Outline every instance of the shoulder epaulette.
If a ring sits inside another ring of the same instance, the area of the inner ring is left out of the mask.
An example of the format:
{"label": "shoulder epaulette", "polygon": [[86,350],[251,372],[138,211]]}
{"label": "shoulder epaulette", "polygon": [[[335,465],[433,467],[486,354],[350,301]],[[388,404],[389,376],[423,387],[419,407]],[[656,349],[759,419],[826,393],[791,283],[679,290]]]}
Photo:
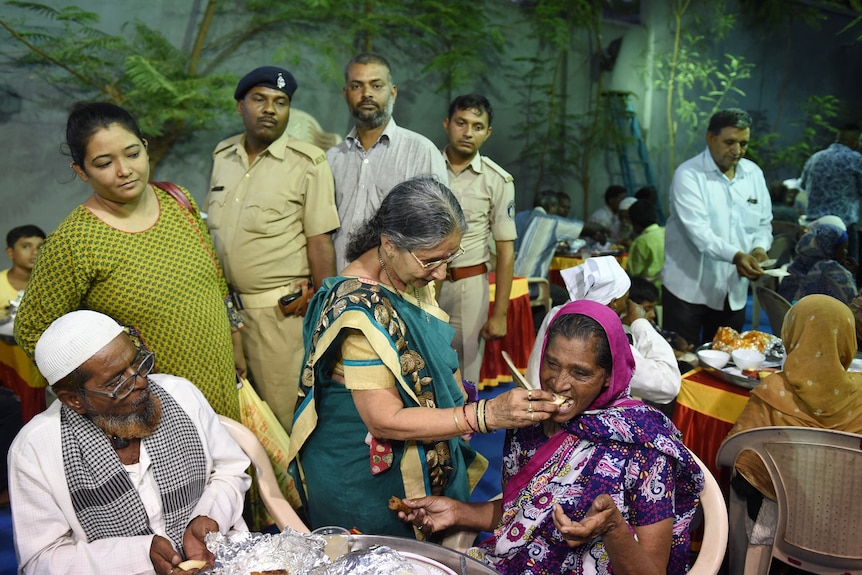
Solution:
{"label": "shoulder epaulette", "polygon": [[287,143],[287,147],[296,151],[308,157],[315,166],[326,160],[325,152],[320,148],[309,142],[291,137]]}
{"label": "shoulder epaulette", "polygon": [[241,140],[243,134],[238,134],[223,140],[217,144],[213,152],[213,156],[217,155],[225,150],[238,144]]}
{"label": "shoulder epaulette", "polygon": [[512,182],[514,178],[512,175],[505,170],[498,164],[492,160],[488,157],[483,155],[481,158],[484,164],[489,168],[498,174],[503,178],[506,183]]}

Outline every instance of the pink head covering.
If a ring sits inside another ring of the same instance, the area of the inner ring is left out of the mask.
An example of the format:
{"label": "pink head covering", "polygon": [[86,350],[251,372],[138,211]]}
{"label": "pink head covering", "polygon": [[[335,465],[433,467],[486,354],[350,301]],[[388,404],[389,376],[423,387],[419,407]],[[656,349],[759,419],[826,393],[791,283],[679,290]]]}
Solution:
{"label": "pink head covering", "polygon": [[[639,403],[628,397],[630,383],[635,366],[630,344],[624,331],[620,319],[616,313],[605,305],[589,300],[580,300],[567,303],[559,310],[552,323],[569,314],[575,314],[587,316],[597,321],[605,331],[610,347],[613,362],[613,366],[608,387],[603,389],[587,409],[591,410],[620,405],[631,405]],[[550,330],[550,325],[542,346],[542,362],[548,343],[548,338],[547,334]]]}

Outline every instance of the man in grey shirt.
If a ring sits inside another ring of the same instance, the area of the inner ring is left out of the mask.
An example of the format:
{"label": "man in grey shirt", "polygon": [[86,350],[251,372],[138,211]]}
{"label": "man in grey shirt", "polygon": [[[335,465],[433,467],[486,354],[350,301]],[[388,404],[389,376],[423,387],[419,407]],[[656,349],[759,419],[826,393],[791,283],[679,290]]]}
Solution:
{"label": "man in grey shirt", "polygon": [[356,125],[343,142],[327,151],[326,155],[335,179],[336,201],[341,227],[334,237],[337,271],[347,266],[346,249],[350,234],[376,212],[382,200],[395,185],[414,176],[431,176],[448,185],[447,169],[440,152],[430,140],[421,135],[398,126],[392,118],[392,112],[397,95],[397,87],[392,83],[390,66],[386,59],[375,53],[360,53],[349,61],[345,69],[344,97]]}

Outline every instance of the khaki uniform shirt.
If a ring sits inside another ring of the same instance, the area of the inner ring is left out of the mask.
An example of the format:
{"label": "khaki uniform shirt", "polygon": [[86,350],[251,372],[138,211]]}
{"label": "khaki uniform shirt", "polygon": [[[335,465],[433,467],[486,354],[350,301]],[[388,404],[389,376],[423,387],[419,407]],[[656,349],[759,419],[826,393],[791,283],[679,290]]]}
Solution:
{"label": "khaki uniform shirt", "polygon": [[215,148],[211,188],[206,200],[207,223],[228,282],[233,290],[242,293],[261,293],[309,277],[311,272],[306,249],[306,238],[338,230],[339,222],[335,202],[333,177],[323,151],[309,143],[291,138],[286,132],[255,159],[249,167],[244,134],[236,135],[221,142]]}
{"label": "khaki uniform shirt", "polygon": [[453,172],[444,150],[442,155],[446,161],[450,188],[460,204],[467,220],[468,228],[460,244],[466,252],[455,262],[453,267],[466,267],[489,261],[489,234],[497,241],[514,241],[517,236],[514,221],[514,191],[513,177],[497,164],[487,157],[477,153],[469,165],[459,175]]}

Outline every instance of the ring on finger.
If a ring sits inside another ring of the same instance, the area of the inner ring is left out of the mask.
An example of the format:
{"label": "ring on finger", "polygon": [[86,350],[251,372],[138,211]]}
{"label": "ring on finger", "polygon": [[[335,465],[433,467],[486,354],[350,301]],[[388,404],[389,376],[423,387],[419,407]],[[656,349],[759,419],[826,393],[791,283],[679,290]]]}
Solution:
{"label": "ring on finger", "polygon": [[529,402],[528,407],[528,412],[531,413],[533,412],[533,409],[532,402]]}
{"label": "ring on finger", "polygon": [[530,413],[530,417],[531,421],[534,421],[534,414],[531,409]]}

